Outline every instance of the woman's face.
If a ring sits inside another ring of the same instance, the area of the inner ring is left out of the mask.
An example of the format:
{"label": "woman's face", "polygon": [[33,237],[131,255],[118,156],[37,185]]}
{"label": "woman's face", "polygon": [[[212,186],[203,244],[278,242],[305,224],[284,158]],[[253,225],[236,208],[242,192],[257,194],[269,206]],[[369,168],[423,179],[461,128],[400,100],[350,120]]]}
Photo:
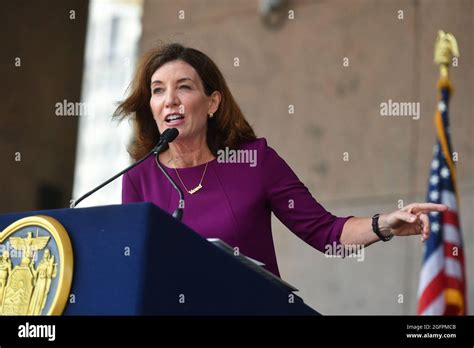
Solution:
{"label": "woman's face", "polygon": [[220,94],[216,91],[210,96],[206,95],[200,78],[194,68],[187,63],[181,60],[177,60],[166,63],[156,70],[152,76],[151,81],[151,90],[150,107],[155,121],[161,134],[168,128],[177,128],[179,132],[178,140],[192,139],[206,136],[208,114],[217,110],[220,99]]}

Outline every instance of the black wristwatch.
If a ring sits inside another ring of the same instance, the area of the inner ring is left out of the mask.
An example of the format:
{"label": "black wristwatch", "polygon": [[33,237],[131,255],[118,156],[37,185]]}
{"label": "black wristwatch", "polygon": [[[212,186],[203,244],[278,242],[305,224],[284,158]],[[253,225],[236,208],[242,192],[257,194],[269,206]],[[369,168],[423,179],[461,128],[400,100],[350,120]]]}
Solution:
{"label": "black wristwatch", "polygon": [[381,240],[385,242],[386,242],[392,239],[393,238],[393,234],[387,235],[389,236],[384,236],[380,231],[378,222],[380,214],[375,214],[372,218],[372,227],[373,231],[379,238]]}

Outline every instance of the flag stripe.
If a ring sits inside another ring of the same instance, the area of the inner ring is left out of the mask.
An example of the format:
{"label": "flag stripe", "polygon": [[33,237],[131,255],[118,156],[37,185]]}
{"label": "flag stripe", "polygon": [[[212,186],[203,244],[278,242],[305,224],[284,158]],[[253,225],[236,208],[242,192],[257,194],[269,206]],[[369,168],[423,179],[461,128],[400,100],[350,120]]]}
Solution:
{"label": "flag stripe", "polygon": [[458,279],[450,277],[446,277],[445,282],[446,288],[451,288],[456,289],[462,291],[464,291],[464,283]]}
{"label": "flag stripe", "polygon": [[441,193],[441,199],[442,203],[448,206],[450,211],[452,211],[457,212],[457,208],[456,197],[453,193],[452,191],[446,190],[442,190]]}
{"label": "flag stripe", "polygon": [[419,311],[421,312],[425,311],[433,299],[437,297],[441,293],[443,292],[444,286],[444,282],[445,276],[443,271],[437,274],[435,278],[426,287],[422,295],[419,300]]}
{"label": "flag stripe", "polygon": [[446,223],[444,224],[443,225],[443,239],[444,241],[455,245],[456,246],[461,246],[461,241],[459,231],[457,227],[451,224]]}
{"label": "flag stripe", "polygon": [[436,277],[443,269],[444,265],[443,257],[444,251],[441,245],[428,259],[423,266],[421,270],[419,291],[418,295],[419,299],[425,289]]}
{"label": "flag stripe", "polygon": [[458,215],[454,212],[449,210],[444,212],[443,213],[443,223],[446,224],[450,224],[456,226],[458,229],[459,227],[459,222]]}
{"label": "flag stripe", "polygon": [[457,279],[462,280],[463,278],[462,269],[461,265],[459,261],[453,258],[449,257],[447,257],[445,261],[445,271],[447,275]]}
{"label": "flag stripe", "polygon": [[463,265],[463,261],[464,257],[462,248],[459,247],[453,244],[446,242],[444,244],[444,256],[446,257],[450,257],[459,260]]}
{"label": "flag stripe", "polygon": [[431,302],[430,306],[427,307],[424,312],[420,313],[423,315],[437,315],[444,310],[445,304],[445,302],[444,293],[441,293],[436,299]]}

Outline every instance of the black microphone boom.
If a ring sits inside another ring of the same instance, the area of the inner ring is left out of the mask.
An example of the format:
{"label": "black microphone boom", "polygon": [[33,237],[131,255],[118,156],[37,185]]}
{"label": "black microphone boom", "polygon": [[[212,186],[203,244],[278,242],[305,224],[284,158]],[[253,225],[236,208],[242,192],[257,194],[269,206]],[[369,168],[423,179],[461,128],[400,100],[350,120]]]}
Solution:
{"label": "black microphone boom", "polygon": [[153,155],[157,155],[162,150],[164,146],[171,142],[177,137],[179,133],[176,128],[169,128],[164,131],[161,135],[159,140],[156,146],[144,157],[123,170],[106,181],[92,190],[80,197],[76,200],[72,200],[70,207],[74,208],[83,200],[113,181],[120,176],[137,166],[148,158]]}
{"label": "black microphone boom", "polygon": [[182,190],[179,187],[176,183],[166,171],[161,164],[158,159],[158,153],[155,158],[156,163],[157,165],[168,180],[176,191],[178,192],[179,197],[179,201],[178,206],[172,215],[175,218],[179,221],[181,221],[183,213],[184,205],[184,198]]}

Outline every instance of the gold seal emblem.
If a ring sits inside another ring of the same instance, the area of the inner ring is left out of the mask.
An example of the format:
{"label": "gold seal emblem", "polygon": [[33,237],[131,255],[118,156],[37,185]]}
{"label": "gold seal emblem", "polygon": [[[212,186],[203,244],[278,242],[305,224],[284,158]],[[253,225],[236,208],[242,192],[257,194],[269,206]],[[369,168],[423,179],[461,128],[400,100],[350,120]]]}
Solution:
{"label": "gold seal emblem", "polygon": [[0,233],[0,315],[61,315],[64,309],[68,298],[71,285],[73,270],[73,254],[70,239],[65,229],[56,219],[45,216],[35,216],[21,219],[12,224]]}

